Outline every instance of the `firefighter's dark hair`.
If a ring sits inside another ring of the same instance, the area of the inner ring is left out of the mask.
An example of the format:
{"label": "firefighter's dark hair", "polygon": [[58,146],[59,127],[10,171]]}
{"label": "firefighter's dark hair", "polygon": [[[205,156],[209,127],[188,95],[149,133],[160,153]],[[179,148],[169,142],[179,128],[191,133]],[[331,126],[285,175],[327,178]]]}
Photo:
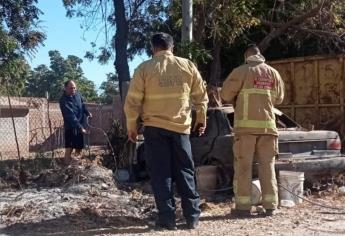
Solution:
{"label": "firefighter's dark hair", "polygon": [[172,36],[166,33],[161,32],[153,35],[151,39],[151,43],[153,47],[154,48],[158,48],[162,50],[167,50],[173,47],[173,43],[174,44]]}

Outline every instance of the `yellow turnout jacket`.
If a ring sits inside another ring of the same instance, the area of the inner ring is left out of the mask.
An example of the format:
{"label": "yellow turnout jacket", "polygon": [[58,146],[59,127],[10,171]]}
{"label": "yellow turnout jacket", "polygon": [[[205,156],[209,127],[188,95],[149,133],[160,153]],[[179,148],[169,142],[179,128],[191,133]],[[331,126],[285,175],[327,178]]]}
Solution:
{"label": "yellow turnout jacket", "polygon": [[196,122],[206,125],[206,114],[208,99],[205,84],[194,64],[187,59],[174,56],[171,51],[167,50],[158,52],[153,58],[140,64],[136,70],[130,84],[124,107],[125,111],[128,130],[136,130],[138,116],[142,119],[144,126],[152,126],[165,129],[179,133],[189,134],[191,126],[191,110],[193,105],[196,110]]}

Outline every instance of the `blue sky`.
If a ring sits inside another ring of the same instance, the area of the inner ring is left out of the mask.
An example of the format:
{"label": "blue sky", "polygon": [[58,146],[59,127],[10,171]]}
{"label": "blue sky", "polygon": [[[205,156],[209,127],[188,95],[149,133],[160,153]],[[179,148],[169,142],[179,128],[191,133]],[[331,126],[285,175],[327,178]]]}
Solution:
{"label": "blue sky", "polygon": [[[95,40],[97,35],[97,31],[83,32],[85,31],[79,27],[83,19],[71,19],[66,17],[66,11],[62,4],[62,0],[38,0],[38,6],[43,13],[40,18],[40,27],[45,31],[47,38],[44,42],[44,46],[40,46],[32,59],[28,58],[29,63],[33,69],[38,65],[45,64],[49,66],[50,62],[49,60],[48,51],[53,50],[58,50],[64,58],[70,55],[75,55],[83,59],[82,67],[86,78],[95,82],[97,89],[102,82],[106,80],[106,73],[114,72],[113,62],[111,60],[108,65],[101,65],[95,61],[90,61],[84,57],[86,51],[91,50],[91,42]],[[129,63],[131,74],[138,64],[147,59],[147,56],[137,56],[133,61]],[[101,43],[101,36],[98,37],[99,43]]]}

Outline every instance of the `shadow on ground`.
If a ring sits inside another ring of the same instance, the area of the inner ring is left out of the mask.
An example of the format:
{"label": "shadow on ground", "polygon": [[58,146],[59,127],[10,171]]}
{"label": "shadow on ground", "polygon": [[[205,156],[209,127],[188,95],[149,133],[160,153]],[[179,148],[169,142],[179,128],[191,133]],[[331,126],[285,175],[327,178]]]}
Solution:
{"label": "shadow on ground", "polygon": [[147,232],[153,230],[147,226],[147,219],[139,219],[135,217],[123,216],[100,217],[96,214],[81,211],[73,215],[67,215],[59,218],[41,221],[42,222],[30,223],[17,223],[7,227],[0,229],[0,235],[7,235],[12,236],[23,235],[42,236],[40,235],[69,236],[77,235],[90,236],[104,234],[120,234],[118,235],[129,233],[134,234]]}

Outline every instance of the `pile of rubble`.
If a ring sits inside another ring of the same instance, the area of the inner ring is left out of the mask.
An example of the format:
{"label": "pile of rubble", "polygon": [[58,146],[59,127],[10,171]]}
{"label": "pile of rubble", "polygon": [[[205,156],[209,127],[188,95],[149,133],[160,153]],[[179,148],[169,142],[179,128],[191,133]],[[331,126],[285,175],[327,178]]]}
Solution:
{"label": "pile of rubble", "polygon": [[[39,232],[43,232],[47,233],[56,231],[57,225],[64,227],[75,227],[75,229],[95,229],[101,227],[113,227],[120,224],[146,224],[146,218],[150,216],[154,207],[154,203],[152,197],[136,190],[130,191],[123,191],[117,188],[114,181],[112,171],[94,162],[90,162],[65,168],[51,169],[42,171],[39,175],[28,177],[28,186],[22,190],[17,190],[12,188],[8,188],[0,192],[0,234],[8,232],[14,233],[18,235],[24,234],[26,229],[29,233]],[[74,229],[67,228],[63,231],[73,231]]]}

